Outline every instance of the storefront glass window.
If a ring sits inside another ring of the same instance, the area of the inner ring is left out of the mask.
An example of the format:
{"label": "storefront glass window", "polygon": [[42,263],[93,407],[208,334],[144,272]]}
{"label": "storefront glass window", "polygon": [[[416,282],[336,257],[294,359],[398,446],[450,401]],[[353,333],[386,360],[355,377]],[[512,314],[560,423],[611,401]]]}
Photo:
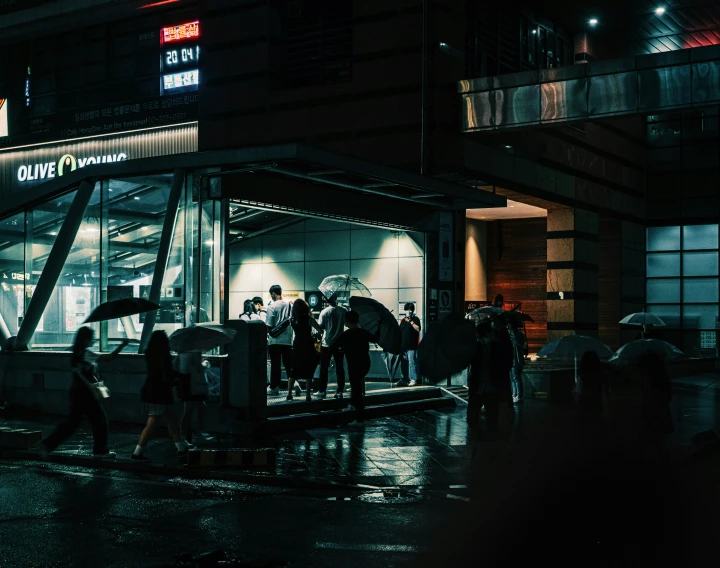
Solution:
{"label": "storefront glass window", "polygon": [[4,324],[11,335],[16,335],[24,310],[24,302],[26,278],[25,263],[25,243],[24,239],[25,213],[21,213],[12,217],[0,221],[0,268],[2,272],[0,276],[0,315],[2,319],[0,326]]}

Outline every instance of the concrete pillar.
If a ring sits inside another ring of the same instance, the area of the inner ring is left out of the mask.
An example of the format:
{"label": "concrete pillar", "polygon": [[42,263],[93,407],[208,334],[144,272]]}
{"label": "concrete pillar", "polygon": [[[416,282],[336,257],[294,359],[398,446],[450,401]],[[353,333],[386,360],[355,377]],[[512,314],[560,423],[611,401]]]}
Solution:
{"label": "concrete pillar", "polygon": [[547,279],[548,341],[576,332],[583,335],[598,336],[598,242],[599,220],[597,213],[581,209],[559,208],[548,210],[547,257]]}
{"label": "concrete pillar", "polygon": [[487,222],[466,218],[465,256],[465,301],[485,301],[487,297]]}

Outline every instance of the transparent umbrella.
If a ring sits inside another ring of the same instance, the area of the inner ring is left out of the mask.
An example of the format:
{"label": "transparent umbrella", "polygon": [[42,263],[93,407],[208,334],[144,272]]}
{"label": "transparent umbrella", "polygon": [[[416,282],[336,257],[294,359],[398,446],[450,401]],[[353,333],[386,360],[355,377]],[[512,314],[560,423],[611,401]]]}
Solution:
{"label": "transparent umbrella", "polygon": [[366,286],[356,278],[346,274],[341,274],[325,277],[318,287],[318,289],[325,297],[329,299],[334,297],[342,302],[347,302],[351,296],[370,298],[372,294]]}
{"label": "transparent umbrella", "polygon": [[647,327],[663,327],[667,324],[660,318],[653,314],[646,313],[644,312],[630,314],[618,322],[625,325],[638,326],[642,327],[642,337],[647,331]]}
{"label": "transparent umbrella", "polygon": [[574,364],[575,379],[576,383],[578,378],[577,372],[578,366],[578,361],[586,352],[595,351],[600,359],[609,359],[613,353],[609,347],[599,340],[593,337],[572,334],[568,336],[562,337],[547,344],[540,349],[537,354],[538,358],[543,358],[549,360]]}
{"label": "transparent umbrella", "polygon": [[609,363],[616,365],[628,365],[637,364],[639,358],[651,351],[655,351],[665,362],[684,356],[684,353],[676,347],[668,342],[656,339],[639,339],[624,345],[617,350],[609,360]]}

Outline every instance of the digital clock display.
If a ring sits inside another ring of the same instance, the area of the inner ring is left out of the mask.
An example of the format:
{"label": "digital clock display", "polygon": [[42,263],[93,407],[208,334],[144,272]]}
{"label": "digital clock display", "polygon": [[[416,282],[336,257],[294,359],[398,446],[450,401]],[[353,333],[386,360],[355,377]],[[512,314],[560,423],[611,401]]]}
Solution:
{"label": "digital clock display", "polygon": [[173,73],[163,75],[161,79],[163,94],[170,93],[177,93],[197,90],[199,83],[199,70],[197,69]]}
{"label": "digital clock display", "polygon": [[163,50],[162,55],[162,70],[186,67],[195,67],[198,65],[199,53],[199,46],[190,46]]}

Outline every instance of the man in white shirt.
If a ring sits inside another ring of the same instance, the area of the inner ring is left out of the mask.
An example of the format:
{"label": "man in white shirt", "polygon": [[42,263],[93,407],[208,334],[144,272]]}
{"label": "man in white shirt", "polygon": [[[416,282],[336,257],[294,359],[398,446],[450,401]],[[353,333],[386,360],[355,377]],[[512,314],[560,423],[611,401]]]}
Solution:
{"label": "man in white shirt", "polygon": [[255,306],[257,314],[262,321],[266,323],[267,317],[267,311],[264,307],[263,299],[259,296],[257,296],[252,299],[252,301]]}
{"label": "man in white shirt", "polygon": [[[293,333],[292,328],[289,324],[286,329],[276,338],[268,337],[268,350],[271,364],[270,383],[267,389],[268,394],[274,396],[279,394],[279,388],[281,380],[281,361],[289,377],[292,366],[292,343]],[[283,299],[281,286],[273,285],[269,290],[272,300],[267,311],[266,324],[270,330],[291,316],[291,304]]]}
{"label": "man in white shirt", "polygon": [[344,356],[343,352],[333,345],[337,339],[344,331],[347,310],[343,307],[337,306],[336,297],[332,296],[328,300],[329,306],[320,313],[318,324],[324,331],[322,343],[322,352],[319,384],[318,385],[318,396],[323,399],[326,395],[328,380],[328,372],[331,359],[334,359],[335,363],[337,382],[337,390],[334,398],[343,398],[345,383]]}

